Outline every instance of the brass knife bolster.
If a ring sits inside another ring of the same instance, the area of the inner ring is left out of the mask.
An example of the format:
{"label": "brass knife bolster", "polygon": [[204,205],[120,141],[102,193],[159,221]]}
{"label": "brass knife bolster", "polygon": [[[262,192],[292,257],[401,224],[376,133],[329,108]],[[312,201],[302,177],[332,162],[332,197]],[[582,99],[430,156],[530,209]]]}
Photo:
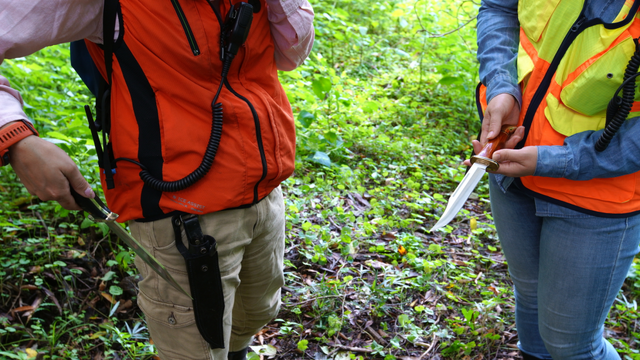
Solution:
{"label": "brass knife bolster", "polygon": [[471,157],[470,162],[473,164],[477,162],[481,164],[483,164],[487,166],[487,170],[490,171],[497,171],[499,167],[499,163],[489,158],[482,156],[475,155]]}

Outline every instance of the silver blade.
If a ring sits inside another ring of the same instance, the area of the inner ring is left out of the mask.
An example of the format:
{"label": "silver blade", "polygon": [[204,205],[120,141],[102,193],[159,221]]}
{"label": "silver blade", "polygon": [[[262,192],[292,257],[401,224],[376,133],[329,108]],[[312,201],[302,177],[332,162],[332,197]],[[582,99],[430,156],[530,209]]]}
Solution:
{"label": "silver blade", "polygon": [[189,297],[192,298],[190,294],[183,289],[175,280],[163,265],[148,252],[141,244],[119,225],[113,221],[105,221],[108,227],[122,240],[134,251],[136,255],[153,269],[160,276],[175,288]]}
{"label": "silver blade", "polygon": [[444,212],[437,223],[431,228],[430,232],[432,232],[447,225],[456,215],[462,207],[486,171],[487,165],[476,162],[472,166],[458,186],[450,197],[450,198]]}

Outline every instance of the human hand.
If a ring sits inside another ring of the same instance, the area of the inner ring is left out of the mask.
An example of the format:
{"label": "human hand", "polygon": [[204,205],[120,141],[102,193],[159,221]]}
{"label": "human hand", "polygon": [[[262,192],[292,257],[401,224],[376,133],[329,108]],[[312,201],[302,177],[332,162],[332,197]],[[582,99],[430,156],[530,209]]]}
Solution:
{"label": "human hand", "polygon": [[[504,132],[502,137],[496,137],[483,146],[479,141],[473,140],[474,153],[483,157],[490,158],[499,163],[503,172],[501,161],[508,161],[512,160],[521,163],[521,166],[517,168],[509,164],[505,165],[510,167],[510,173],[504,175],[513,176],[521,176],[530,175],[530,174],[516,175],[515,172],[522,173],[531,171],[531,174],[534,173],[537,161],[537,151],[533,154],[536,157],[531,161],[531,153],[529,152],[518,155],[517,154],[511,159],[509,154],[496,156],[500,151],[512,149],[524,136],[524,127],[520,125],[506,141],[504,139],[504,134],[508,134]],[[471,161],[466,159],[463,163],[467,166],[471,166]],[[497,173],[503,173],[499,171],[491,171]],[[518,150],[510,150],[513,151],[520,151]]]}
{"label": "human hand", "polygon": [[[521,149],[506,149],[498,150],[493,154],[492,159],[498,162],[500,166],[497,171],[490,171],[493,173],[500,174],[511,177],[521,177],[535,174],[538,153],[537,150],[537,146],[528,146]],[[479,149],[475,146],[480,146],[479,142],[475,141],[474,144],[474,149],[479,153]],[[471,164],[469,160],[465,160],[464,164],[470,166]]]}
{"label": "human hand", "polygon": [[[514,97],[509,94],[499,94],[492,99],[487,106],[482,123],[482,129],[480,141],[482,145],[486,144],[488,140],[492,139],[498,135],[503,125],[517,125],[520,113],[519,105]],[[519,141],[522,137],[516,141],[513,140],[516,134],[514,134],[509,141],[505,144],[505,148],[513,148]]]}
{"label": "human hand", "polygon": [[70,192],[70,186],[83,196],[89,198],[94,198],[95,194],[88,183],[80,173],[76,164],[64,151],[55,145],[36,136],[28,136],[12,146],[9,151],[10,155],[10,162],[14,170],[30,194],[34,195],[44,201],[55,200],[64,208],[70,210],[80,210],[81,208],[77,205]]}

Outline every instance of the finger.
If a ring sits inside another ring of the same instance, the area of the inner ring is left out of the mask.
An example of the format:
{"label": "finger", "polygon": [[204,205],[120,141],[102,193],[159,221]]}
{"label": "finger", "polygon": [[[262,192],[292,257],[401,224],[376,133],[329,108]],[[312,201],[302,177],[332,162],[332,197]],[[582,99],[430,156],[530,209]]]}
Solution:
{"label": "finger", "polygon": [[481,130],[480,138],[479,140],[481,144],[486,144],[490,126],[492,116],[490,111],[487,111],[483,120]]}
{"label": "finger", "polygon": [[476,154],[480,153],[483,147],[483,146],[480,141],[474,140],[473,139],[472,143],[474,151],[475,155]]}
{"label": "finger", "polygon": [[516,130],[511,136],[505,144],[504,148],[507,149],[513,149],[524,137],[524,126],[519,126]]}
{"label": "finger", "polygon": [[517,163],[518,151],[516,150],[506,149],[502,149],[497,151],[493,153],[492,158],[495,161],[499,162],[516,161]]}
{"label": "finger", "polygon": [[[74,166],[66,170],[65,175],[69,182],[69,186],[75,190],[79,194],[87,198],[94,198],[95,194],[90,186],[86,180],[82,175],[74,163]],[[80,209],[80,207],[73,198],[70,191],[68,191],[68,196],[71,197],[72,205],[75,209]],[[65,201],[68,199],[65,193]]]}
{"label": "finger", "polygon": [[500,132],[502,127],[503,120],[503,116],[495,116],[495,117],[497,121],[492,121],[490,122],[487,137],[487,141],[492,139],[496,137]]}

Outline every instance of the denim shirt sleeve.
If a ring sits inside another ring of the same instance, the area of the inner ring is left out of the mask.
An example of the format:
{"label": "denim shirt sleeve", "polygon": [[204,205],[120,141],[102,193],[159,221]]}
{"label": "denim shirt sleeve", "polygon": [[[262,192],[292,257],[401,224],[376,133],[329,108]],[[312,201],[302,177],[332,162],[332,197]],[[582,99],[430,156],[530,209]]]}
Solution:
{"label": "denim shirt sleeve", "polygon": [[613,138],[607,149],[601,152],[595,151],[595,144],[604,130],[582,132],[566,138],[562,146],[538,146],[538,157],[536,170],[534,175],[538,176],[566,178],[572,180],[589,180],[595,178],[610,178],[629,174],[640,171],[640,124],[640,118],[633,118],[624,122],[620,129]]}
{"label": "denim shirt sleeve", "polygon": [[479,74],[481,82],[487,87],[487,102],[497,95],[504,93],[512,94],[521,105],[521,93],[517,79],[517,68],[516,64],[519,40],[519,23],[517,14],[518,0],[482,0],[477,22],[477,40],[478,48],[477,57],[480,64]]}

